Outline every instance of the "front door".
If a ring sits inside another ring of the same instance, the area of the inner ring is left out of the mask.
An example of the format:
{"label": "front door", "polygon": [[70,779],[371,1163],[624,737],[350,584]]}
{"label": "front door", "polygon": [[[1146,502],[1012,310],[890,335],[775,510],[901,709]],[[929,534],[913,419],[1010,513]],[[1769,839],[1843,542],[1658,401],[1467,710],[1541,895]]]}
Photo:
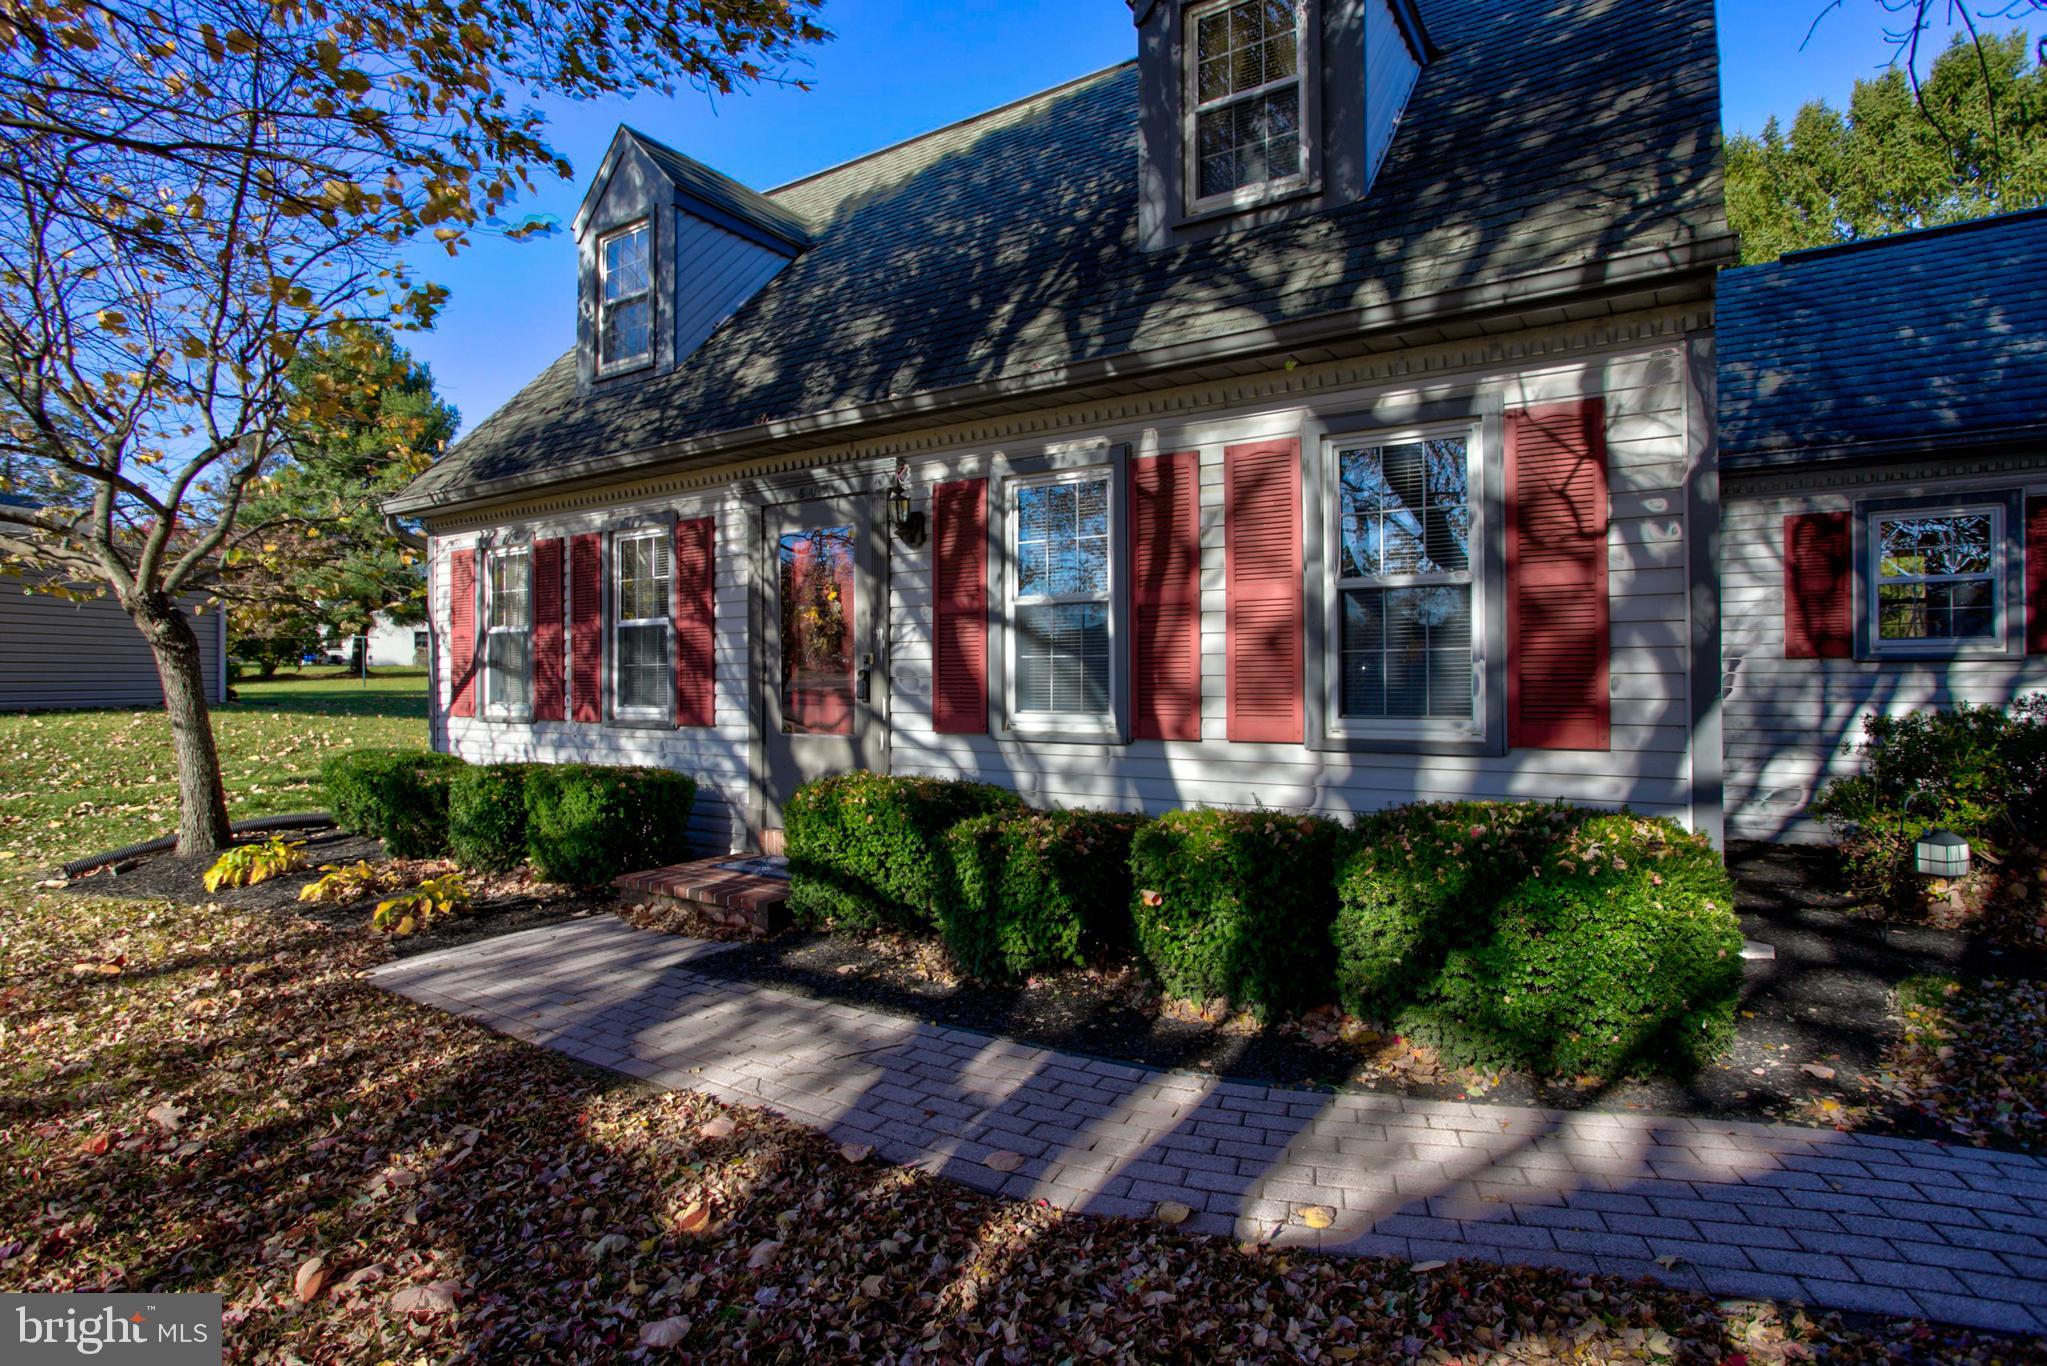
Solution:
{"label": "front door", "polygon": [[887,761],[886,670],[881,659],[881,630],[886,614],[885,551],[869,498],[831,498],[764,508],[762,657],[757,672],[766,768],[765,826],[780,829],[782,805],[798,786],[815,778],[862,768],[885,772]]}

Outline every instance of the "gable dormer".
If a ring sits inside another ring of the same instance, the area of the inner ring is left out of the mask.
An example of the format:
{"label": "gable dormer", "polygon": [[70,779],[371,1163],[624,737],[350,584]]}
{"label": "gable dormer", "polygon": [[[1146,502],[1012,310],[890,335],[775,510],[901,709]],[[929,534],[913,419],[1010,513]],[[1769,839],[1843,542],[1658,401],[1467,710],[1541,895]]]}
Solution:
{"label": "gable dormer", "polygon": [[769,199],[705,165],[622,125],[618,130],[573,222],[579,257],[578,379],[585,391],[672,370],[810,243],[807,224]]}
{"label": "gable dormer", "polygon": [[1412,0],[1131,0],[1140,45],[1140,238],[1145,250],[1156,250],[1234,229],[1336,208],[1364,197],[1388,149],[1409,95],[1433,51]]}

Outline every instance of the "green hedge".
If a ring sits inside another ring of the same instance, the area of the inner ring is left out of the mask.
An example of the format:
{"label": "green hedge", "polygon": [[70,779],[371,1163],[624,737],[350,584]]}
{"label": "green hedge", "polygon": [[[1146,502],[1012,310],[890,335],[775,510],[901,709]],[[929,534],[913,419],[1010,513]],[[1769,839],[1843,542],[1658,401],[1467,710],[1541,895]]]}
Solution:
{"label": "green hedge", "polygon": [[583,886],[602,885],[622,873],[672,865],[689,857],[688,820],[697,785],[691,777],[668,769],[618,766],[536,764],[527,769],[525,781],[526,845],[535,873],[545,880]]}
{"label": "green hedge", "polygon": [[449,849],[449,788],[454,775],[466,765],[453,755],[406,749],[357,749],[330,756],[321,766],[321,778],[330,812],[342,830],[382,840],[388,855],[399,859],[444,855]]}
{"label": "green hedge", "polygon": [[466,766],[454,774],[449,791],[449,845],[454,858],[465,867],[486,872],[510,872],[527,862],[526,782],[529,765],[518,763]]}
{"label": "green hedge", "polygon": [[1385,813],[1359,822],[1360,844],[1340,873],[1341,902],[1334,934],[1344,1003],[1438,1048],[1452,1065],[1529,1068],[1546,1074],[1606,1076],[1696,1071],[1731,1042],[1741,982],[1741,937],[1730,878],[1711,843],[1667,820],[1534,804],[1441,804]]}
{"label": "green hedge", "polygon": [[945,899],[952,894],[952,876],[943,837],[960,822],[994,812],[1019,813],[1028,809],[1016,794],[989,785],[942,779],[882,776],[862,770],[804,784],[785,804],[783,816],[791,879],[789,911],[800,924],[863,927],[886,923],[925,927],[936,925]]}
{"label": "green hedge", "polygon": [[1811,813],[1827,823],[1839,844],[1855,888],[1889,906],[1907,909],[1923,899],[1927,885],[1915,872],[1913,846],[1927,826],[1951,828],[1978,847],[2020,862],[2047,845],[2047,694],[2035,693],[2016,699],[2008,707],[1961,705],[1949,710],[1924,710],[1897,716],[1870,714],[1863,719],[1863,738],[1852,750],[1863,771],[1827,783],[1810,806]]}
{"label": "green hedge", "polygon": [[1329,999],[1334,958],[1329,933],[1335,906],[1333,868],[1344,833],[1337,823],[1316,817],[1265,811],[1226,811],[1204,808],[1172,812],[1139,828],[1132,841],[1133,914],[1138,951],[1171,994],[1192,999],[1223,997],[1261,1013],[1319,1004]]}
{"label": "green hedge", "polygon": [[1355,825],[1357,840],[1337,872],[1338,907],[1332,931],[1336,949],[1336,992],[1346,1011],[1366,1017],[1383,1019],[1435,975],[1450,948],[1486,935],[1499,897],[1527,874],[1537,853],[1585,813],[1571,808],[1533,803],[1472,802],[1413,803],[1362,816]]}
{"label": "green hedge", "polygon": [[1018,976],[1064,964],[1082,965],[1096,949],[1130,943],[1130,842],[1143,818],[1133,815],[1077,810],[998,814],[975,817],[952,827],[945,837],[955,888],[939,909],[939,930],[960,968],[972,975],[986,977]]}

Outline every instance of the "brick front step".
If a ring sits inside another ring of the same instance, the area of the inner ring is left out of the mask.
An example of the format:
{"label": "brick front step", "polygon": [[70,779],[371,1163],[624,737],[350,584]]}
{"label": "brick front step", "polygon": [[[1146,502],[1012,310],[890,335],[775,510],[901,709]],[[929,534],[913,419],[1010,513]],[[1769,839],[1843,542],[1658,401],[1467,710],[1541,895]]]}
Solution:
{"label": "brick front step", "polygon": [[778,862],[755,855],[728,855],[618,876],[613,884],[621,893],[658,903],[682,903],[717,924],[767,933],[781,926],[788,896],[788,878],[755,870],[775,867]]}

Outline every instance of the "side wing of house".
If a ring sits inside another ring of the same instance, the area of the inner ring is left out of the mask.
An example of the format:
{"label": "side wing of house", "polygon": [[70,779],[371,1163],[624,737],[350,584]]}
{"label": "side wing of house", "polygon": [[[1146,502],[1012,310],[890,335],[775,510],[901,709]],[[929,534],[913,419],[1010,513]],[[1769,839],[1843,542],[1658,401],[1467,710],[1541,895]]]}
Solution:
{"label": "side wing of house", "polygon": [[[2030,693],[2047,693],[2047,638],[2041,601],[2047,598],[2047,451],[2035,458],[1944,459],[1876,469],[1833,469],[1726,478],[1723,543],[1726,770],[1729,834],[1743,838],[1819,841],[1828,834],[1806,809],[1828,780],[1857,771],[1849,746],[1861,737],[1864,718],[1971,704],[2005,706]],[[1924,576],[1927,550],[1932,547],[1948,573]]]}
{"label": "side wing of house", "polygon": [[1731,835],[1817,841],[1828,834],[1807,809],[1828,780],[1853,772],[1866,718],[1973,704],[2004,706],[2047,687],[2047,283],[2037,266],[2047,245],[2047,211],[2033,210],[1795,255],[1721,275],[1719,331],[1727,800]]}
{"label": "side wing of house", "polygon": [[[78,601],[27,591],[20,577],[0,576],[0,711],[161,705],[164,697],[150,649],[130,619],[108,598]],[[209,701],[226,701],[225,627],[223,614],[201,610],[202,604],[196,597],[182,604],[200,641],[202,676]]]}

